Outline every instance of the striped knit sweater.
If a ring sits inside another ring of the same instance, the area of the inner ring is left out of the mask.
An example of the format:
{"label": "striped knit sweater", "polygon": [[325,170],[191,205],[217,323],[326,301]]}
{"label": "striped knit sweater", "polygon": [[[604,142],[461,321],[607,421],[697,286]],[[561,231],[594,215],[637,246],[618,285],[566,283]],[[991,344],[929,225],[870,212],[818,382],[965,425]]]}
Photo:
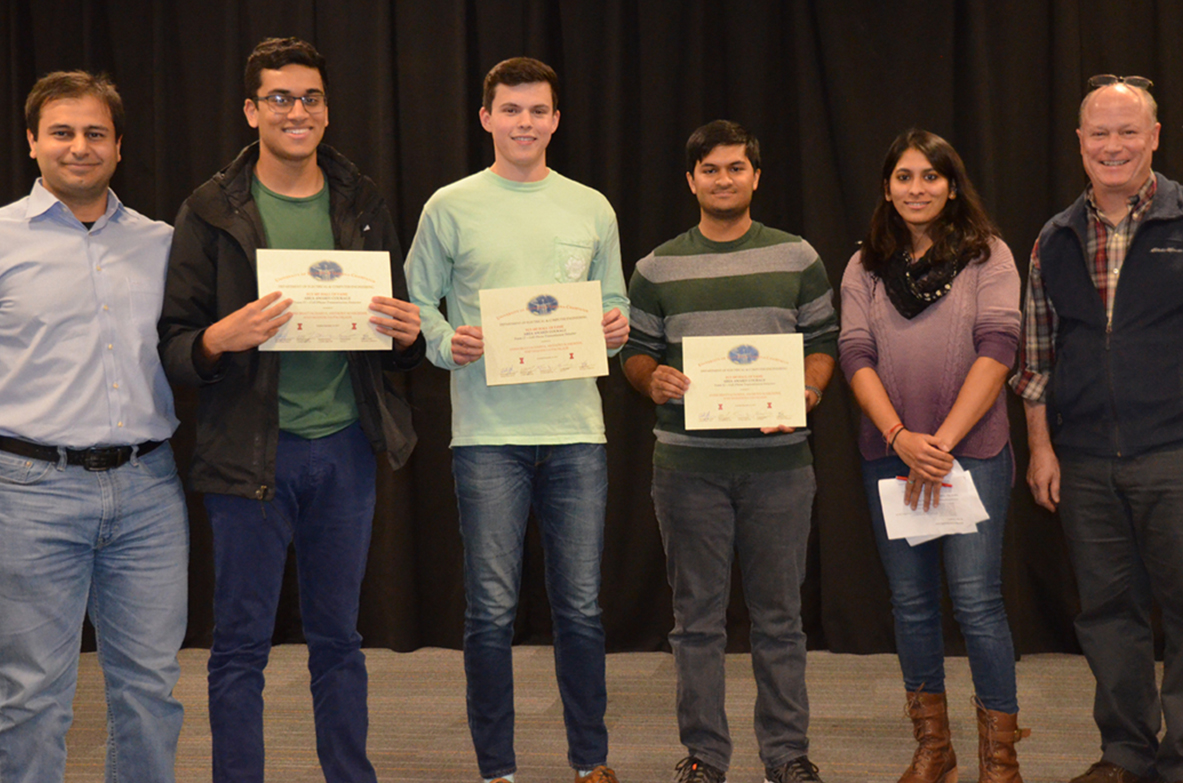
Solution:
{"label": "striped knit sweater", "polygon": [[[730,242],[714,242],[704,237],[697,227],[667,242],[639,261],[629,286],[631,333],[620,359],[642,354],[651,356],[660,363],[682,370],[682,337],[802,332],[805,352],[836,356],[838,322],[832,300],[832,291],[825,269],[815,250],[801,238],[754,222],[745,236]],[[805,430],[769,435],[754,430],[685,430],[682,400],[672,400],[658,407],[654,465],[673,470],[734,473],[792,469],[812,463]]]}

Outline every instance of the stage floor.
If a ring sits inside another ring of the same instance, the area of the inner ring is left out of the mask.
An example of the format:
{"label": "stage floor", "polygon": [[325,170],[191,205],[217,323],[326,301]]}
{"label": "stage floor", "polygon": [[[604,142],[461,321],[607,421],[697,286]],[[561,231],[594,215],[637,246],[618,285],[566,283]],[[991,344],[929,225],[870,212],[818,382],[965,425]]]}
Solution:
{"label": "stage floor", "polygon": [[[459,651],[426,649],[407,654],[367,650],[370,679],[370,755],[381,781],[476,783],[478,777],[465,718],[463,665]],[[810,652],[807,675],[811,705],[811,756],[826,783],[895,783],[910,760],[913,743],[894,655],[858,656]],[[1082,656],[1035,654],[1018,662],[1020,725],[1033,731],[1018,747],[1023,776],[1027,782],[1068,780],[1099,758],[1099,735],[1091,719],[1093,681]],[[682,757],[674,714],[674,674],[671,656],[662,652],[608,655],[610,760],[622,783],[652,783],[670,780],[674,764]],[[282,783],[324,781],[317,764],[304,646],[276,647],[267,674],[266,702],[267,780]],[[515,649],[518,783],[571,780],[550,647],[519,647]],[[82,655],[66,781],[101,781],[106,731],[102,680],[95,653]],[[187,709],[177,760],[177,781],[210,781],[210,741],[206,703],[206,650],[192,649],[181,652],[182,676],[176,693]],[[735,783],[761,783],[763,772],[751,727],[755,687],[747,655],[727,656],[729,720],[735,749],[729,779]],[[976,731],[967,659],[949,658],[947,685],[962,783],[977,780]]]}

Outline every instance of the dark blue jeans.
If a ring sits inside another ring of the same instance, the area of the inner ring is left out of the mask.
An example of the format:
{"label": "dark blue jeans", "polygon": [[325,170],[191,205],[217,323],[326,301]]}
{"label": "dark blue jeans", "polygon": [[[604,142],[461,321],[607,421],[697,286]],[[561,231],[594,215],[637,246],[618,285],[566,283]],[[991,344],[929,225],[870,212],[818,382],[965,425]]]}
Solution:
{"label": "dark blue jeans", "polygon": [[672,589],[675,625],[669,636],[677,674],[677,713],[681,742],[692,755],[721,770],[728,770],[732,749],[725,709],[725,625],[733,557],[738,555],[745,597],[751,619],[752,664],[757,686],[754,724],[762,761],[773,768],[808,752],[809,708],[805,682],[806,638],[802,628],[800,588],[804,578],[815,483],[812,466],[786,471],[722,474],[675,471],[654,467],[653,498],[667,559],[667,576]]}
{"label": "dark blue jeans", "polygon": [[318,755],[326,780],[333,783],[376,781],[374,770],[367,758],[367,675],[357,622],[360,587],[367,560],[375,501],[375,458],[366,437],[357,423],[333,435],[310,441],[281,431],[277,451],[276,496],[269,502],[217,494],[206,494],[205,504],[213,531],[215,568],[215,625],[209,665],[209,699],[214,781],[264,781],[263,712],[264,669],[267,664],[289,543],[295,545],[301,614],[308,650]]}
{"label": "dark blue jeans", "polygon": [[888,540],[879,497],[878,480],[908,474],[907,465],[898,457],[863,462],[864,481],[879,551],[891,587],[896,643],[906,690],[944,693],[944,655],[941,604],[941,567],[942,559],[955,615],[965,640],[976,695],[987,709],[1013,714],[1018,711],[1013,643],[1001,591],[1001,558],[1003,537],[1012,482],[1013,459],[1009,448],[1004,448],[997,456],[987,459],[958,458],[960,463],[969,472],[990,519],[979,523],[977,533],[949,535],[912,547],[905,539]]}
{"label": "dark blue jeans", "polygon": [[[1096,680],[1094,717],[1101,734],[1103,758],[1143,777],[1174,781],[1183,780],[1183,525],[1183,450],[1178,449],[1119,459],[1061,457],[1061,517],[1080,593],[1081,611],[1075,622],[1077,636]],[[1151,599],[1160,605],[1166,644],[1161,694],[1156,686],[1153,636],[1150,618]],[[1157,738],[1165,715],[1166,729],[1161,741]]]}
{"label": "dark blue jeans", "polygon": [[605,447],[601,444],[568,444],[548,446],[466,446],[453,448],[453,464],[465,561],[466,608],[464,647],[469,723],[482,778],[495,778],[515,772],[512,639],[521,578],[524,535],[531,506],[538,520],[545,554],[545,581],[552,612],[556,675],[563,704],[571,767],[588,770],[607,761],[605,643],[598,600],[607,486]]}

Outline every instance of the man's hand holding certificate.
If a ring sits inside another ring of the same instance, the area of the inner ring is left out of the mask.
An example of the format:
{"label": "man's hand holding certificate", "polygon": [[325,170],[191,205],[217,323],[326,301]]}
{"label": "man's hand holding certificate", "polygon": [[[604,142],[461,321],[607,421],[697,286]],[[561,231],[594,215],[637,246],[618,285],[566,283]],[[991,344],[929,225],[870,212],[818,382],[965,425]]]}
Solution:
{"label": "man's hand holding certificate", "polygon": [[698,337],[685,337],[682,342],[684,374],[691,380],[684,398],[686,430],[791,427],[806,427],[803,336],[799,333],[778,334]]}
{"label": "man's hand holding certificate", "polygon": [[594,281],[531,287],[480,290],[486,383],[491,386],[571,379],[608,375],[600,282]]}
{"label": "man's hand holding certificate", "polygon": [[371,301],[374,296],[391,297],[392,287],[389,253],[384,251],[341,251],[260,249],[256,252],[260,297],[277,290],[293,301],[288,311],[292,317],[281,327],[276,335],[258,347],[263,351],[388,350],[392,347],[392,338],[378,331],[371,322]]}

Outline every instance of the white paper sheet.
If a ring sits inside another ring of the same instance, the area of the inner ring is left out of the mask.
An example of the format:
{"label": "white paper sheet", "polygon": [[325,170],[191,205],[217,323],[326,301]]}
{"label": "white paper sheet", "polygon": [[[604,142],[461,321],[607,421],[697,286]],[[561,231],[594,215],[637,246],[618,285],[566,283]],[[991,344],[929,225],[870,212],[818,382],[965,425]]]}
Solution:
{"label": "white paper sheet", "polygon": [[879,494],[889,539],[905,538],[911,546],[949,534],[973,533],[977,531],[977,523],[986,520],[988,516],[970,474],[955,459],[953,469],[944,480],[938,504],[924,511],[922,500],[915,510],[905,504],[906,477],[882,479],[879,483]]}

